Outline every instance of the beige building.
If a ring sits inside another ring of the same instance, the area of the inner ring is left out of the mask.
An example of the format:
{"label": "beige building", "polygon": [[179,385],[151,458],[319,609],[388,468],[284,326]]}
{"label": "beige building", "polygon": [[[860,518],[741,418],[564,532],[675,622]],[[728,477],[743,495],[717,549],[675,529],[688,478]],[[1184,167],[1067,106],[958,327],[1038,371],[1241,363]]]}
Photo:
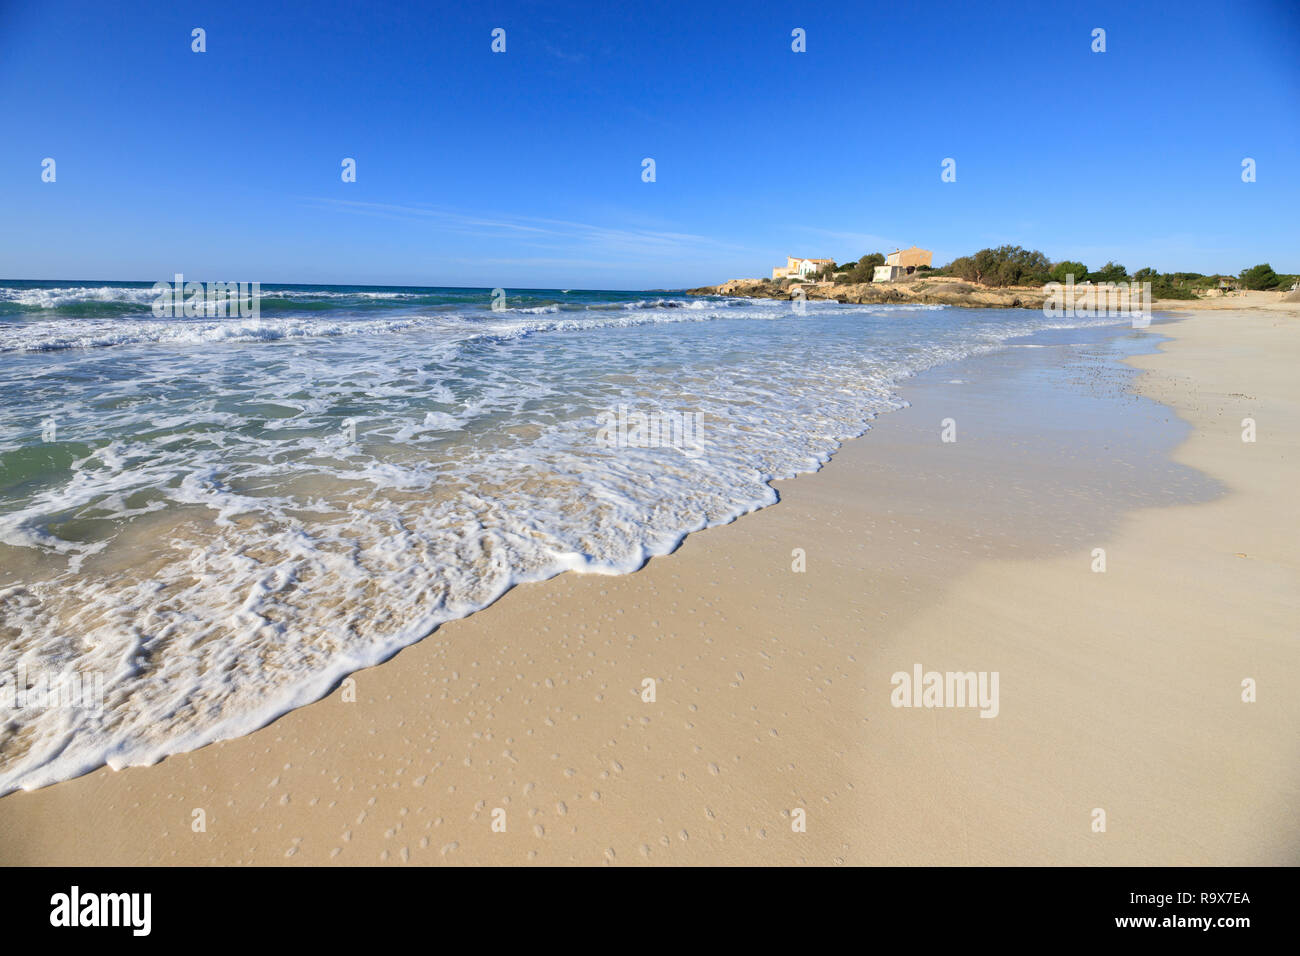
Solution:
{"label": "beige building", "polygon": [[896,250],[887,256],[885,264],[875,268],[873,275],[873,282],[894,281],[907,275],[911,275],[920,266],[930,267],[932,263],[932,252],[914,246],[906,250]]}
{"label": "beige building", "polygon": [[772,271],[772,279],[788,278],[796,276],[803,277],[814,274],[825,267],[834,265],[834,261],[830,259],[787,257],[787,267],[774,267]]}

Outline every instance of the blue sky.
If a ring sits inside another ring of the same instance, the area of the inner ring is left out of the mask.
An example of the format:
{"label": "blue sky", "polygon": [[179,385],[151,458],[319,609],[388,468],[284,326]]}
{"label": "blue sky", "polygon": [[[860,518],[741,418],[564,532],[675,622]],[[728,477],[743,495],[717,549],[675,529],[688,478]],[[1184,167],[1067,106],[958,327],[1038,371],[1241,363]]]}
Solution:
{"label": "blue sky", "polygon": [[[487,3],[19,3],[0,0],[0,277],[164,280],[177,271],[200,279],[565,288],[675,288],[767,273],[788,254],[845,260],[911,243],[932,249],[939,263],[988,245],[1015,243],[1097,267],[1111,257],[1128,266],[1229,273],[1266,260],[1281,272],[1300,272],[1300,6],[1280,0],[1031,4]],[[207,53],[191,53],[191,28],[206,29]],[[506,53],[490,52],[492,28],[506,29]],[[341,182],[342,158],[357,160],[357,182]],[[941,160],[956,159],[957,182],[941,183]],[[1257,160],[1257,182],[1241,182],[1242,158]],[[806,30],[807,53],[791,52],[791,29]],[[43,158],[56,159],[57,182],[41,182]],[[1106,53],[1091,52],[1091,31],[1106,29]],[[656,160],[656,182],[642,182],[642,158]]]}

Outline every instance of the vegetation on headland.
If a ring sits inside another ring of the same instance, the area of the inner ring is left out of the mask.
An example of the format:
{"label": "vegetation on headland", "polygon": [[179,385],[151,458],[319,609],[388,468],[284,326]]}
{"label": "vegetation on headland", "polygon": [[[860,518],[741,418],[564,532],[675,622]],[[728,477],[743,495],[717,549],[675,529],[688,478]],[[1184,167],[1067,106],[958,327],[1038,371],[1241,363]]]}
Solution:
{"label": "vegetation on headland", "polygon": [[787,300],[799,293],[800,297],[859,304],[943,304],[977,308],[1044,308],[1058,293],[1048,283],[1072,283],[1099,291],[1108,287],[1121,297],[1140,294],[1141,284],[1150,282],[1150,300],[1193,300],[1201,297],[1232,294],[1239,290],[1274,290],[1280,295],[1300,281],[1300,276],[1277,274],[1268,263],[1254,266],[1235,276],[1189,272],[1161,273],[1150,266],[1130,273],[1124,265],[1111,261],[1094,270],[1075,260],[1052,261],[1041,252],[1007,244],[961,257],[939,268],[918,267],[913,274],[886,282],[873,282],[875,267],[884,263],[884,255],[874,252],[855,261],[836,264],[806,277],[735,279],[717,285],[688,290],[693,295],[729,295]]}
{"label": "vegetation on headland", "polygon": [[[921,267],[913,278],[949,277],[988,287],[1040,287],[1049,282],[1066,282],[1071,275],[1074,283],[1151,283],[1151,294],[1154,299],[1194,299],[1208,290],[1239,288],[1254,290],[1288,289],[1300,279],[1300,275],[1278,275],[1268,263],[1242,270],[1237,276],[1188,272],[1163,273],[1147,266],[1130,274],[1124,265],[1111,261],[1093,271],[1082,262],[1070,260],[1052,261],[1042,252],[1013,245],[1005,245],[994,248],[985,248],[971,255],[960,257],[940,268]],[[854,285],[873,282],[875,266],[885,265],[885,255],[875,251],[856,260],[831,265],[810,277],[810,281],[832,282],[837,285]]]}

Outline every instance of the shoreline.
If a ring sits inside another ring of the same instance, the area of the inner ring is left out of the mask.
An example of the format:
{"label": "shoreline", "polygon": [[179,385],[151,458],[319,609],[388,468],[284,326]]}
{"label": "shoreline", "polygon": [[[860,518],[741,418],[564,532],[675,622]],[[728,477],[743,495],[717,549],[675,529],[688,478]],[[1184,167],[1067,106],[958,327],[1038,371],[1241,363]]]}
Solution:
{"label": "shoreline", "polygon": [[[959,478],[983,493],[953,509],[954,484],[915,443],[926,403],[877,418],[863,439],[842,443],[826,467],[778,486],[783,504],[689,536],[678,549],[621,578],[569,575],[515,588],[482,612],[449,624],[379,666],[356,673],[357,703],[330,697],[290,712],[257,732],[141,768],[97,771],[47,788],[0,797],[0,858],[14,862],[685,862],[953,862],[949,816],[991,809],[987,798],[966,805],[925,789],[949,778],[914,763],[923,756],[962,764],[958,784],[988,791],[988,772],[948,748],[957,742],[994,759],[993,788],[1018,761],[1026,729],[1004,702],[1002,720],[943,723],[952,740],[940,741],[936,719],[975,715],[890,709],[887,677],[870,669],[890,647],[944,664],[924,647],[954,653],[954,599],[970,613],[1001,593],[1004,605],[983,611],[1016,618],[1018,589],[966,591],[968,581],[1009,560],[1059,562],[1062,531],[1035,541],[1032,523],[1016,528],[1017,506],[1041,491],[1006,495],[1001,535],[988,531],[989,491],[1003,485],[1009,451],[1024,441],[1013,418],[987,439],[991,460],[966,462]],[[967,862],[1020,861],[1051,846],[1083,863],[1094,854],[1044,824],[1041,800],[1019,808],[1040,824],[1039,840],[990,842],[963,835]],[[995,630],[985,636],[1014,663],[1003,675],[1034,671],[1035,654],[1025,646],[1008,647]],[[806,537],[817,528],[806,575],[791,574],[791,542]],[[886,450],[913,457],[911,488],[891,455],[887,474],[873,461]],[[789,833],[789,809],[799,801],[810,811],[809,832]],[[1104,468],[1089,487],[1091,507],[1106,511]],[[1060,466],[1025,455],[1025,476],[1041,476]],[[898,787],[889,791],[869,771],[883,758]],[[645,674],[656,680],[658,700],[645,705],[637,694]],[[491,833],[488,817],[498,807],[508,814],[508,834]],[[1007,400],[992,383],[983,383],[989,410]],[[877,613],[891,624],[882,630],[858,632]],[[191,831],[192,810],[205,810],[206,831]],[[1071,496],[1041,504],[1041,513],[1059,513]],[[1190,498],[1201,509],[1234,495]],[[1069,532],[1078,535],[1108,525],[1099,519]],[[896,522],[905,515],[926,527],[913,532]],[[1164,395],[1177,411],[1181,397],[1173,387]],[[909,840],[919,859],[896,854]],[[942,367],[949,373],[987,356]],[[1124,494],[1140,501],[1140,481]],[[1044,786],[1032,773],[1022,787]]]}

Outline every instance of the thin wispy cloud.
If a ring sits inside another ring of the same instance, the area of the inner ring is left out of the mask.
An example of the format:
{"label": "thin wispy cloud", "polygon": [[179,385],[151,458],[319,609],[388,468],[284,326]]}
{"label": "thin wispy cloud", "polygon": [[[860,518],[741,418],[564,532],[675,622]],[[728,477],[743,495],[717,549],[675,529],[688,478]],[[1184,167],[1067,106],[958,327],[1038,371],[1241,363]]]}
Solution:
{"label": "thin wispy cloud", "polygon": [[832,244],[847,251],[843,254],[846,261],[850,256],[855,259],[872,252],[888,252],[912,243],[905,243],[895,239],[867,233],[833,230],[801,225],[793,225],[788,227],[792,234],[808,235],[810,241],[817,241],[827,244]]}
{"label": "thin wispy cloud", "polygon": [[617,254],[628,257],[679,257],[754,254],[755,249],[705,236],[686,232],[618,227],[553,218],[499,215],[487,216],[471,215],[443,208],[314,197],[307,201],[320,207],[333,208],[354,214],[393,219],[436,222],[441,230],[490,239],[509,237],[518,244],[549,248],[560,246],[580,247],[594,253]]}
{"label": "thin wispy cloud", "polygon": [[544,48],[547,53],[560,60],[572,63],[581,63],[586,62],[588,58],[586,54],[581,52],[573,53],[563,50],[556,46],[550,43],[545,43]]}

